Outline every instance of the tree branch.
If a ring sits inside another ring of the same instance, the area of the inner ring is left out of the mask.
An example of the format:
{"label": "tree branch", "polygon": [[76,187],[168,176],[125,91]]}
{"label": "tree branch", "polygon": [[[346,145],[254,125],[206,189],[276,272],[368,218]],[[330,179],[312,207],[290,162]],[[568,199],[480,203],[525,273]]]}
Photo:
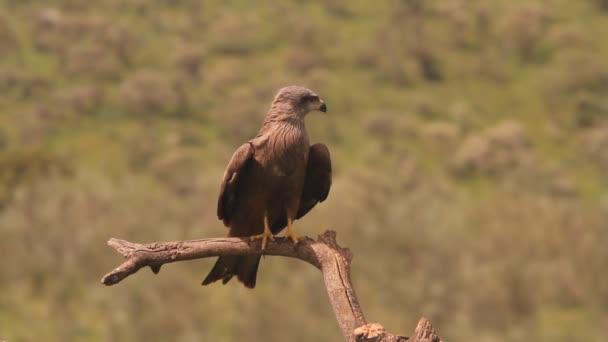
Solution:
{"label": "tree branch", "polygon": [[[349,249],[340,247],[336,241],[336,232],[327,231],[316,240],[304,237],[296,246],[287,238],[277,238],[273,241],[269,241],[264,254],[296,258],[307,262],[321,270],[331,305],[346,341],[372,341],[383,342],[408,340],[408,338],[387,333],[379,323],[367,323],[362,312],[350,279],[350,264],[353,256]],[[261,240],[252,241],[241,238],[213,238],[196,240],[139,244],[112,238],[107,243],[126,258],[122,264],[103,277],[101,282],[106,285],[114,285],[148,265],[157,274],[163,264],[186,260],[231,255],[249,255],[260,254]],[[422,317],[410,342],[440,342],[429,321]]]}

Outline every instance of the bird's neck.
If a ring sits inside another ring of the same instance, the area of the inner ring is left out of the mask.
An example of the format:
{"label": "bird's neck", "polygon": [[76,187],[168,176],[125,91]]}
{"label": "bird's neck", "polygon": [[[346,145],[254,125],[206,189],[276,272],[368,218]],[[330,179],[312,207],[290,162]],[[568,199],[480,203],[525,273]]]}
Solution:
{"label": "bird's neck", "polygon": [[274,162],[278,162],[281,168],[283,174],[290,174],[293,167],[297,162],[302,160],[306,161],[309,147],[309,143],[308,134],[303,119],[299,119],[296,115],[290,118],[273,121],[266,121],[259,132],[258,136],[263,142],[258,148],[267,152],[262,154],[267,158],[265,162],[260,162],[265,165],[270,165]]}
{"label": "bird's neck", "polygon": [[306,134],[306,129],[304,120],[296,116],[291,116],[289,117],[267,117],[264,122],[262,126],[258,135],[265,135],[270,133],[278,134],[287,131],[296,131],[302,134]]}
{"label": "bird's neck", "polygon": [[266,116],[264,121],[264,125],[268,124],[284,122],[299,123],[301,122],[303,125],[303,121],[305,114],[292,105],[285,103],[278,102],[277,104],[276,102],[271,105],[271,107]]}

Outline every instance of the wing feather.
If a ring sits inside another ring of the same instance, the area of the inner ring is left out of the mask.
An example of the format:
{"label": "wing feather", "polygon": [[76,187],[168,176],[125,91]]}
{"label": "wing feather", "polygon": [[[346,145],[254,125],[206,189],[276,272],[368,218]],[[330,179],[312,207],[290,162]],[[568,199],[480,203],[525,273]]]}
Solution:
{"label": "wing feather", "polygon": [[242,178],[242,175],[247,172],[247,169],[254,154],[254,149],[252,144],[249,142],[240,146],[233,155],[225,171],[219,194],[217,210],[218,218],[222,220],[224,224],[228,227],[233,213],[238,203],[239,182]]}
{"label": "wing feather", "polygon": [[328,148],[323,144],[315,144],[310,147],[305,182],[299,208],[296,218],[297,220],[307,214],[316,204],[325,200],[328,196],[332,181],[332,171],[330,154]]}
{"label": "wing feather", "polygon": [[[332,183],[331,172],[331,161],[329,151],[325,145],[321,144],[316,144],[310,147],[304,187],[300,201],[300,205],[295,219],[299,219],[308,213],[317,203],[322,202],[327,198]],[[271,225],[271,230],[273,234],[277,234],[286,227],[287,223],[286,213],[284,211]]]}

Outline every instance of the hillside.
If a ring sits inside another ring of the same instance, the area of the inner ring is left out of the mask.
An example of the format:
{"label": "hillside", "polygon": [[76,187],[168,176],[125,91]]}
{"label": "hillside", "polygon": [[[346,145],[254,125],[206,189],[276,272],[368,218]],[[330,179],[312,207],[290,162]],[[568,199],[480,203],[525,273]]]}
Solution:
{"label": "hillside", "polygon": [[104,244],[110,236],[143,242],[222,236],[227,232],[214,213],[222,173],[234,149],[256,134],[276,89],[289,84],[307,85],[327,100],[328,114],[311,114],[306,120],[311,142],[324,142],[331,150],[335,173],[330,197],[294,226],[300,234],[315,236],[327,229],[337,230],[339,243],[354,251],[353,280],[368,320],[383,323],[390,332],[410,332],[420,315],[428,316],[446,341],[602,341],[608,325],[608,103],[608,0],[485,1],[477,0],[356,2],[294,0],[285,2],[261,1],[253,8],[248,1],[140,0],[74,1],[0,0],[0,251],[0,341],[203,341],[284,341],[335,341],[341,339],[317,271],[298,261],[270,257],[263,259],[255,291],[236,284],[199,286],[214,260],[168,265],[157,276],[146,270],[115,287],[103,287],[98,281],[120,258]]}

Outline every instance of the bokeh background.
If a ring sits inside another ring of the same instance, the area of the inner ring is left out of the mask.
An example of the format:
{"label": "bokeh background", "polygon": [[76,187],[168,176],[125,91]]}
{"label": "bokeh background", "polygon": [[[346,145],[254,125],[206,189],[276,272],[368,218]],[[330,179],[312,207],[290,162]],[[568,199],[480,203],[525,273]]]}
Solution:
{"label": "bokeh background", "polygon": [[234,281],[227,285],[199,286],[214,260],[199,260],[165,266],[158,276],[146,269],[115,287],[103,287],[98,280],[123,259],[105,244],[110,236],[142,242],[225,236],[226,230],[215,216],[216,197],[225,165],[238,145],[255,135],[276,89],[289,84],[307,85],[325,98],[330,112],[306,118],[312,142],[326,142],[332,153],[335,175],[329,199],[296,224],[297,231],[314,237],[329,228],[338,231],[338,241],[354,251],[353,280],[367,318],[396,333],[411,334],[419,316],[428,316],[446,341],[604,341],[608,324],[608,0],[507,0],[273,1],[129,0],[77,1],[0,0],[0,341],[336,341],[342,339],[317,270],[299,261],[268,257],[262,261],[256,290],[249,290]]}

